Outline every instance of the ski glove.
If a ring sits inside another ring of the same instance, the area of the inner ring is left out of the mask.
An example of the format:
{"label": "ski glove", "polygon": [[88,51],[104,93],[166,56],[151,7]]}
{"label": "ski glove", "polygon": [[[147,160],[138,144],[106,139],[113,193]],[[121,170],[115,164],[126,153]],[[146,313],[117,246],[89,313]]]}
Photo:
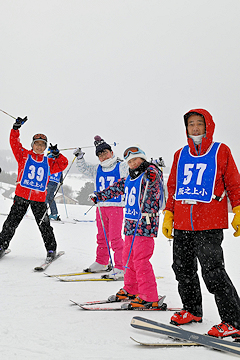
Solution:
{"label": "ski glove", "polygon": [[240,205],[233,208],[233,213],[235,213],[235,215],[231,224],[233,227],[235,231],[233,235],[236,237],[240,236]]}
{"label": "ski glove", "polygon": [[92,193],[90,194],[88,195],[90,196],[88,196],[90,200],[94,202],[94,204],[97,204],[98,200],[97,196],[95,195],[97,194]]}
{"label": "ski glove", "polygon": [[15,123],[13,125],[13,129],[16,130],[20,129],[21,126],[28,120],[26,115],[24,119],[23,119],[19,117],[17,118]]}
{"label": "ski glove", "polygon": [[83,159],[83,158],[85,154],[86,153],[82,152],[81,148],[78,148],[74,150],[73,153],[77,158],[78,160]]}
{"label": "ski glove", "polygon": [[146,172],[147,177],[150,181],[154,182],[156,179],[156,173],[153,169],[149,168],[148,168]]}
{"label": "ski glove", "polygon": [[58,157],[60,153],[57,147],[57,144],[53,146],[50,142],[50,145],[48,150],[50,151],[50,153],[54,158],[58,158]]}
{"label": "ski glove", "polygon": [[174,215],[171,211],[165,210],[163,213],[165,214],[162,227],[162,232],[166,238],[167,237],[169,239],[173,239],[172,232],[173,227]]}

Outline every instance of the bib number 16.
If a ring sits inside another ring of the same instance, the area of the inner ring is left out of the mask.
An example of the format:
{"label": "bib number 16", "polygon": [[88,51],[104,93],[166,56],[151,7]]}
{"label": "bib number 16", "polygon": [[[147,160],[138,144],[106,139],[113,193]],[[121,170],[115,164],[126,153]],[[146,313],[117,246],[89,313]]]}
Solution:
{"label": "bib number 16", "polygon": [[130,206],[134,206],[136,199],[136,188],[134,187],[132,187],[130,192],[128,195],[128,190],[129,190],[127,186],[125,189],[125,203],[129,205]]}

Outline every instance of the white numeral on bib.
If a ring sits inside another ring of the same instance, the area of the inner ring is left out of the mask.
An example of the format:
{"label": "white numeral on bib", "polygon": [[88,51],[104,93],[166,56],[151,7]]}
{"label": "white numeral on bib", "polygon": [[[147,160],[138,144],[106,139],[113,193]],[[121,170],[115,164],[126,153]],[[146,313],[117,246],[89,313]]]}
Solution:
{"label": "white numeral on bib", "polygon": [[[184,169],[184,176],[186,176],[183,181],[183,185],[185,185],[189,184],[192,178],[193,172],[193,170],[190,170],[194,168],[194,164],[185,164]],[[203,163],[200,163],[196,164],[196,170],[199,170],[196,182],[197,185],[201,185],[202,181],[203,174],[207,166],[208,165]]]}
{"label": "white numeral on bib", "polygon": [[128,202],[129,206],[134,206],[136,199],[136,195],[135,197],[136,191],[136,189],[137,188],[133,187],[132,188],[129,195],[128,194],[128,187],[126,187],[125,190],[125,201],[126,205]]}
{"label": "white numeral on bib", "polygon": [[44,176],[44,169],[41,167],[40,166],[37,170],[37,177],[36,174],[36,167],[33,165],[32,164],[29,168],[30,172],[28,174],[28,178],[31,180],[33,180],[35,177],[36,176],[37,181],[41,182]]}

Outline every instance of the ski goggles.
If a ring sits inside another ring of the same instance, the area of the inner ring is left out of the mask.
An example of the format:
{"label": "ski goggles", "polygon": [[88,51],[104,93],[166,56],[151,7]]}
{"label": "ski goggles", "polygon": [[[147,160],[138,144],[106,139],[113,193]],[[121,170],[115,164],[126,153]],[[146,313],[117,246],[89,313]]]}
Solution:
{"label": "ski goggles", "polygon": [[146,155],[145,154],[139,147],[130,147],[125,150],[123,155],[125,160],[129,157],[130,154],[142,154]]}
{"label": "ski goggles", "polygon": [[41,140],[47,142],[47,138],[46,135],[42,134],[38,133],[40,134],[35,134],[33,137],[33,142],[37,140]]}

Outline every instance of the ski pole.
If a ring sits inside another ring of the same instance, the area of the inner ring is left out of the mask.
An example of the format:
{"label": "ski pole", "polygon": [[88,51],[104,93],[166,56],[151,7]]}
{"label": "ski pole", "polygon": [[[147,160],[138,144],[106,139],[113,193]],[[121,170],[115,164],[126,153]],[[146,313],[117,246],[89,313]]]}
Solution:
{"label": "ski pole", "polygon": [[8,113],[0,109],[0,111],[1,111],[12,118],[16,120],[17,119]]}
{"label": "ski pole", "polygon": [[96,205],[94,204],[83,214],[85,215]]}
{"label": "ski pole", "polygon": [[67,207],[66,206],[65,196],[64,195],[63,186],[61,187],[63,198],[65,209],[66,215],[68,219]]}
{"label": "ski pole", "polygon": [[61,182],[59,182],[58,186],[50,203],[43,215],[43,216],[40,221],[39,226],[41,225],[44,220],[45,217],[48,212],[49,207],[50,209],[51,204],[55,198],[66,177],[68,174],[76,158],[76,156],[75,156],[68,170],[63,178]]}
{"label": "ski pole", "polygon": [[101,211],[100,206],[100,205],[98,202],[97,205],[99,212],[100,217],[103,229],[106,242],[109,255],[110,261],[113,271],[114,271],[114,268],[112,259],[109,245],[106,232],[103,220]]}
{"label": "ski pole", "polygon": [[144,192],[141,206],[139,215],[136,225],[132,241],[131,246],[129,252],[128,258],[125,267],[124,265],[125,270],[125,272],[128,266],[129,261],[133,246],[133,245],[135,238],[137,230],[141,216],[143,205],[145,200],[148,187],[149,183],[149,179],[147,177],[146,182],[146,186]]}
{"label": "ski pole", "polygon": [[[69,148],[61,149],[59,151],[71,150],[75,150],[77,147],[73,148]],[[80,148],[82,149],[96,147],[93,145],[91,146],[86,146]],[[119,144],[119,143],[114,142],[113,144],[108,144],[111,145],[115,146]]]}

